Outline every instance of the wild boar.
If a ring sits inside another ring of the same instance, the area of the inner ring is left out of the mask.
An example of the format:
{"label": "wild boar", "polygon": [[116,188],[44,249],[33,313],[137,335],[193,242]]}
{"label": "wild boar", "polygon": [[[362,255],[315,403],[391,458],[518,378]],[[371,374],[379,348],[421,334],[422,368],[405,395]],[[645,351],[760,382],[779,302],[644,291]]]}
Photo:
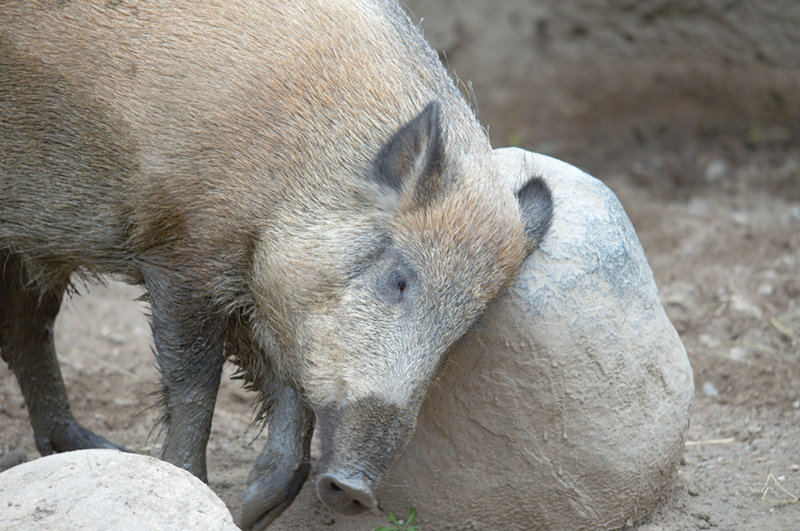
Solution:
{"label": "wild boar", "polygon": [[252,471],[241,524],[265,528],[291,501],[309,474],[309,442],[316,419],[324,450],[316,489],[324,502],[338,512],[352,515],[375,506],[375,487],[414,431],[418,409],[452,345],[473,324],[491,300],[502,292],[548,229],[552,208],[549,190],[534,176],[518,192],[499,181],[487,135],[421,33],[394,0],[177,1],[166,3],[129,1],[3,1],[0,19],[0,347],[24,394],[40,453],[116,445],[80,426],[71,415],[55,354],[51,328],[71,279],[113,276],[147,288],[157,363],[161,369],[164,431],[163,458],[206,480],[205,452],[223,361],[234,359],[263,403],[261,413],[270,423],[267,445]]}

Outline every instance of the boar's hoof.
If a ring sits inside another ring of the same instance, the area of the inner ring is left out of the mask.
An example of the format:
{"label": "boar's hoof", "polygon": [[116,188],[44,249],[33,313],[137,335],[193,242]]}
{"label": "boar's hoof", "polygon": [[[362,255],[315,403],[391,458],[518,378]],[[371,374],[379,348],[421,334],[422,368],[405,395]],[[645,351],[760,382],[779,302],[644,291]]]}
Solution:
{"label": "boar's hoof", "polygon": [[36,438],[36,446],[42,456],[51,454],[84,449],[110,449],[127,451],[123,446],[110,442],[105,438],[92,432],[73,419],[55,425],[46,436]]}
{"label": "boar's hoof", "polygon": [[306,462],[292,468],[286,467],[273,470],[268,474],[260,476],[250,484],[244,496],[241,520],[240,524],[243,529],[259,531],[264,529],[281,514],[290,505],[305,482],[310,470],[310,465]]}
{"label": "boar's hoof", "polygon": [[268,441],[250,473],[249,480],[250,484],[244,498],[240,525],[244,529],[263,530],[274,520],[290,505],[305,483],[310,471],[309,453],[314,422],[314,414],[304,403],[293,388],[285,384],[276,394],[277,398],[269,422]]}
{"label": "boar's hoof", "polygon": [[328,473],[321,476],[317,482],[317,489],[320,499],[331,509],[341,514],[349,516],[357,515],[375,507],[376,503],[370,480],[345,478],[340,475]]}

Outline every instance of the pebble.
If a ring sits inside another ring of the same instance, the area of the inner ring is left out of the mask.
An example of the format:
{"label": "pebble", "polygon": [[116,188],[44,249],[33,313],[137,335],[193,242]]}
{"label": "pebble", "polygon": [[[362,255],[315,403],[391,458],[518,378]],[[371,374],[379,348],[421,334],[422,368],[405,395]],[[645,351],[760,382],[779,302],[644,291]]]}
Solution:
{"label": "pebble", "polygon": [[731,219],[736,223],[743,226],[747,226],[750,225],[750,216],[743,212],[736,212],[731,215]]}
{"label": "pebble", "polygon": [[747,358],[748,350],[746,347],[740,346],[733,346],[729,351],[729,358],[736,361],[740,361]]}
{"label": "pebble", "polygon": [[757,306],[743,297],[738,295],[732,295],[730,301],[730,307],[733,312],[743,317],[749,317],[757,319],[761,319],[763,316],[762,310]]}
{"label": "pebble", "polygon": [[706,166],[704,172],[704,177],[707,182],[714,183],[723,180],[728,172],[728,167],[724,160],[718,159],[712,159]]}
{"label": "pebble", "polygon": [[774,280],[778,280],[779,276],[778,272],[774,269],[766,269],[761,272],[762,276],[768,279]]}
{"label": "pebble", "polygon": [[719,395],[719,392],[712,382],[705,382],[702,387],[704,395],[711,397],[715,397]]}
{"label": "pebble", "polygon": [[720,341],[716,338],[710,334],[706,333],[703,333],[698,336],[698,340],[702,346],[709,348],[714,348],[720,346]]}
{"label": "pebble", "polygon": [[800,221],[800,205],[796,205],[792,208],[791,213],[791,218],[795,221]]}
{"label": "pebble", "polygon": [[764,283],[758,287],[757,292],[759,296],[770,296],[774,293],[774,289],[772,285],[767,283]]}
{"label": "pebble", "polygon": [[790,469],[794,472],[800,471],[800,464],[795,464],[791,465]]}
{"label": "pebble", "polygon": [[108,336],[108,338],[112,343],[117,344],[124,344],[127,340],[127,338],[124,334],[120,333],[113,333]]}

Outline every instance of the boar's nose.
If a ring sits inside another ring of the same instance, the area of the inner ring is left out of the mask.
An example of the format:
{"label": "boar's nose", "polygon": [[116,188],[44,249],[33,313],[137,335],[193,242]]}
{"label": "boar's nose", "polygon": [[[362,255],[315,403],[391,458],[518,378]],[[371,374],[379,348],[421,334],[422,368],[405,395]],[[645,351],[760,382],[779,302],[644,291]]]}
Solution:
{"label": "boar's nose", "polygon": [[320,499],[331,509],[341,514],[349,516],[357,515],[375,507],[376,501],[371,488],[371,481],[363,479],[345,477],[336,473],[326,473],[317,479],[317,489]]}

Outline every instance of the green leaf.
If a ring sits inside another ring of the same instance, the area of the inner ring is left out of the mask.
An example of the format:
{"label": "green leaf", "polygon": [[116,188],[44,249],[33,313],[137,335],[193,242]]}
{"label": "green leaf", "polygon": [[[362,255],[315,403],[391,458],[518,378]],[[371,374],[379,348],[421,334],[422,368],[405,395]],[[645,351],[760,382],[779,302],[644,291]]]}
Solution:
{"label": "green leaf", "polygon": [[412,520],[416,517],[417,513],[415,507],[410,506],[408,518],[405,521],[398,519],[394,513],[388,513],[387,517],[394,526],[381,526],[374,529],[374,531],[421,531],[422,527],[418,525],[411,525]]}

